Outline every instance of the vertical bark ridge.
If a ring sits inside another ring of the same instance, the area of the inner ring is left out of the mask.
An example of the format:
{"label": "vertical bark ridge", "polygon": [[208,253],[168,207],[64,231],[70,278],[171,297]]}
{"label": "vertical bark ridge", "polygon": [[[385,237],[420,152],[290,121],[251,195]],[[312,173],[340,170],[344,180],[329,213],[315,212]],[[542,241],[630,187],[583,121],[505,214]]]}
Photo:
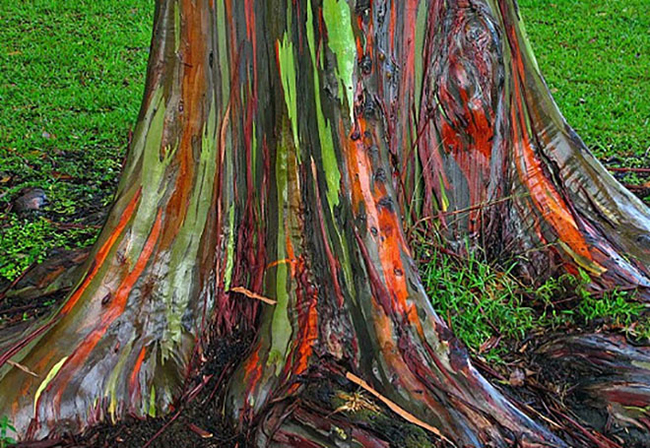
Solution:
{"label": "vertical bark ridge", "polygon": [[[277,300],[277,306],[262,309],[259,336],[250,355],[230,381],[225,407],[242,430],[248,428],[260,446],[265,446],[273,432],[282,431],[284,419],[290,416],[278,410],[302,394],[314,378],[340,375],[348,368],[399,406],[460,444],[508,446],[518,440],[528,447],[562,443],[515,409],[473,369],[463,348],[435,314],[423,290],[403,233],[398,204],[390,175],[390,156],[382,116],[376,105],[376,73],[360,74],[357,65],[366,52],[374,52],[368,19],[375,12],[334,0],[294,4],[269,1],[261,10],[267,13],[289,7],[286,19],[262,33],[265,23],[256,23],[257,32],[267,36],[266,53],[273,57],[258,60],[257,68],[266,67],[274,95],[275,126],[267,131],[272,165],[270,184],[275,184],[275,207],[279,216],[268,220],[267,246],[277,259],[268,265],[265,294]],[[331,167],[314,162],[323,161],[331,138],[337,163]],[[327,168],[339,171],[339,185],[322,182],[330,177]],[[317,67],[329,67],[329,78],[322,78]],[[260,116],[274,107],[260,105]],[[276,413],[285,417],[268,419]],[[328,193],[338,189],[337,197]]]}

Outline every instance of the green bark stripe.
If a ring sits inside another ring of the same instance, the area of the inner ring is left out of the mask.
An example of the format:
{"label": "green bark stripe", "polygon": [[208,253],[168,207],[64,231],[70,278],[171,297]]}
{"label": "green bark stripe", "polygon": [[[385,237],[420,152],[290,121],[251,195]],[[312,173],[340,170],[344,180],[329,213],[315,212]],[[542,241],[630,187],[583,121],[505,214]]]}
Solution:
{"label": "green bark stripe", "polygon": [[[274,308],[271,326],[272,343],[268,363],[276,363],[276,374],[279,374],[283,365],[281,361],[285,357],[291,336],[292,329],[288,314],[289,293],[288,268],[286,263],[279,263],[276,269],[276,297],[277,303]],[[291,149],[287,136],[287,132],[283,131],[281,140],[279,144],[276,159],[276,177],[278,221],[277,226],[277,260],[286,259],[285,222],[289,205],[288,196],[288,153]]]}
{"label": "green bark stripe", "polygon": [[353,78],[356,59],[356,48],[352,26],[351,13],[349,6],[345,0],[324,0],[323,5],[323,15],[327,29],[328,35],[328,45],[337,58],[337,73],[340,83],[345,91],[348,104],[350,119],[353,117]]}
{"label": "green bark stripe", "polygon": [[316,44],[314,34],[313,14],[311,7],[307,7],[307,34],[309,47],[313,70],[315,102],[320,143],[321,145],[322,165],[325,173],[327,185],[327,197],[330,208],[339,204],[339,199],[340,181],[341,177],[333,142],[331,127],[323,114],[320,93],[320,81],[319,72],[316,59]]}
{"label": "green bark stripe", "polygon": [[186,215],[174,241],[169,260],[169,266],[173,267],[169,272],[169,280],[162,295],[166,302],[167,327],[161,345],[162,361],[166,360],[173,351],[175,346],[181,339],[183,330],[181,321],[184,310],[188,307],[191,294],[187,294],[187,285],[194,284],[195,267],[200,248],[201,238],[204,232],[210,207],[213,202],[213,184],[217,174],[217,144],[216,105],[213,99],[207,122],[204,129],[194,188],[190,197]]}
{"label": "green bark stripe", "polygon": [[144,245],[156,218],[158,208],[167,188],[170,188],[169,182],[164,181],[166,170],[174,158],[177,148],[166,148],[164,157],[161,161],[160,152],[164,132],[166,109],[163,96],[161,96],[151,123],[146,139],[145,147],[142,156],[141,181],[143,185],[140,205],[133,219],[132,230],[130,234],[129,255],[131,259],[136,260],[143,249]]}
{"label": "green bark stripe", "polygon": [[234,264],[234,260],[235,232],[234,227],[235,209],[234,204],[231,204],[228,215],[229,219],[228,234],[227,256],[224,277],[224,285],[226,292],[230,289]]}
{"label": "green bark stripe", "polygon": [[148,414],[150,417],[155,418],[156,416],[156,392],[155,387],[153,384],[151,387]]}
{"label": "green bark stripe", "polygon": [[178,52],[180,48],[181,36],[181,20],[180,9],[177,1],[174,5],[174,29],[175,47],[175,51]]}
{"label": "green bark stripe", "polygon": [[117,362],[109,377],[106,388],[106,394],[109,398],[109,405],[107,411],[113,424],[117,423],[118,415],[116,414],[118,403],[117,390],[118,384],[122,384],[122,382],[126,373],[124,369],[126,362],[132,354],[133,341],[129,341],[129,343],[122,349]]}
{"label": "green bark stripe", "polygon": [[278,43],[278,58],[280,66],[280,72],[285,102],[287,106],[289,117],[291,124],[294,146],[299,147],[298,131],[296,76],[294,53],[293,43],[288,38],[286,32],[282,41]]}
{"label": "green bark stripe", "polygon": [[421,95],[423,84],[423,58],[419,55],[423,55],[424,45],[424,38],[426,29],[427,7],[427,1],[421,1],[419,5],[416,20],[415,44],[414,71],[415,81],[414,79],[415,99],[415,108],[416,119],[419,119],[419,110],[421,102]]}

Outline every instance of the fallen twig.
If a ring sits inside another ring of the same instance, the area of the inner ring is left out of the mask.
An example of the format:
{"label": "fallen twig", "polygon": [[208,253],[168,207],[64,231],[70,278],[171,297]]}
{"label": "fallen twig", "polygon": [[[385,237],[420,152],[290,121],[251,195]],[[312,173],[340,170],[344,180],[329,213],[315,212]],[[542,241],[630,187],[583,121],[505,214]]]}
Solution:
{"label": "fallen twig", "polygon": [[650,168],[642,168],[622,167],[611,167],[607,170],[614,172],[626,172],[645,173],[650,173]]}
{"label": "fallen twig", "polygon": [[204,439],[206,439],[214,437],[215,436],[211,433],[195,425],[196,424],[188,423],[188,428],[193,432],[199,436]]}
{"label": "fallen twig", "polygon": [[233,292],[242,294],[247,297],[259,300],[270,305],[276,305],[277,301],[253,292],[245,288],[241,287],[234,287],[236,288],[231,288],[229,292]]}
{"label": "fallen twig", "polygon": [[395,403],[372,388],[366,381],[347,371],[346,376],[348,380],[363,388],[385,404],[387,406],[394,412],[409,422],[418,426],[432,433],[443,440],[455,446],[452,441],[447,438],[437,429],[416,417],[403,409]]}
{"label": "fallen twig", "polygon": [[38,378],[40,376],[39,375],[35,373],[28,368],[18,363],[8,359],[7,364],[8,364],[30,375]]}

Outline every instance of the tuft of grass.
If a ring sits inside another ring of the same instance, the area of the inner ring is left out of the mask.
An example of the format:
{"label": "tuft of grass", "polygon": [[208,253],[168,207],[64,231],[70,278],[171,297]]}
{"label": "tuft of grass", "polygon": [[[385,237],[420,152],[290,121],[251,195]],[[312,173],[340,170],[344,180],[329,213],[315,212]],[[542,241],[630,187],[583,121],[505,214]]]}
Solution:
{"label": "tuft of grass", "polygon": [[11,445],[15,445],[17,442],[14,438],[10,436],[11,433],[15,434],[15,428],[12,423],[7,416],[2,416],[0,419],[0,448],[5,448]]}
{"label": "tuft of grass", "polygon": [[577,315],[587,322],[605,319],[610,321],[616,327],[628,327],[639,320],[646,308],[644,304],[634,301],[634,293],[629,291],[620,291],[616,290],[604,292],[602,295],[596,295],[589,292],[585,287],[590,281],[588,276],[585,272],[580,272],[580,276],[574,279],[576,295],[581,299],[576,309]]}
{"label": "tuft of grass", "polygon": [[650,3],[646,0],[519,0],[520,12],[541,70],[552,93],[569,124],[575,128],[590,149],[601,158],[626,158],[624,163],[643,166],[648,164],[650,145],[648,130],[650,126],[650,103],[646,100],[650,94]]}
{"label": "tuft of grass", "polygon": [[436,311],[448,324],[460,340],[474,353],[496,363],[503,362],[502,356],[511,351],[513,343],[518,344],[530,335],[554,331],[579,328],[595,328],[606,326],[611,329],[625,332],[631,337],[640,341],[650,340],[650,316],[645,305],[634,300],[634,291],[613,291],[602,294],[590,292],[587,288],[589,276],[582,272],[577,276],[566,274],[556,278],[551,278],[537,286],[522,283],[516,276],[516,262],[496,264],[486,262],[478,252],[470,252],[466,257],[454,256],[430,239],[421,238],[411,246],[416,247],[422,281]]}
{"label": "tuft of grass", "polygon": [[438,314],[449,323],[456,336],[475,353],[482,353],[485,358],[497,361],[504,347],[499,345],[488,347],[490,341],[502,337],[509,339],[521,340],[535,325],[535,314],[532,308],[526,306],[521,292],[521,287],[508,272],[503,272],[480,260],[476,254],[471,254],[465,259],[456,259],[437,250],[435,246],[428,245],[419,258],[425,262],[420,264],[420,272],[425,287]]}

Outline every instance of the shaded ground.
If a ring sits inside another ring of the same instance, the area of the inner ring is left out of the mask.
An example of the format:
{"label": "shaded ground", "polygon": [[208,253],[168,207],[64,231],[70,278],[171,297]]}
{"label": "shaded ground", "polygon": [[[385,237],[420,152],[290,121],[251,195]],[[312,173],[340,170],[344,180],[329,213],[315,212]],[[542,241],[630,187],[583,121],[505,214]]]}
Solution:
{"label": "shaded ground", "polygon": [[[115,425],[100,425],[81,435],[64,435],[60,438],[31,443],[22,443],[17,446],[34,448],[57,447],[65,448],[80,447],[98,448],[105,447],[134,448],[150,447],[173,448],[198,447],[205,448],[246,448],[251,446],[244,435],[233,433],[229,426],[220,418],[222,405],[217,399],[228,374],[245,355],[251,341],[250,334],[247,339],[236,335],[229,339],[213,339],[204,355],[210,360],[188,383],[185,394],[179,401],[182,405],[168,416],[144,420],[128,419]],[[650,445],[650,434],[634,428],[623,428],[610,421],[603,409],[590,403],[588,398],[571,392],[582,376],[580,372],[565,364],[551,361],[538,354],[538,348],[549,340],[549,336],[527,343],[507,367],[490,368],[478,361],[478,367],[500,390],[529,415],[548,426],[573,447],[642,448]],[[303,404],[324,416],[354,423],[386,440],[395,448],[416,447],[449,448],[446,444],[420,428],[406,423],[376,400],[343,379],[332,377],[310,383],[304,395]]]}

